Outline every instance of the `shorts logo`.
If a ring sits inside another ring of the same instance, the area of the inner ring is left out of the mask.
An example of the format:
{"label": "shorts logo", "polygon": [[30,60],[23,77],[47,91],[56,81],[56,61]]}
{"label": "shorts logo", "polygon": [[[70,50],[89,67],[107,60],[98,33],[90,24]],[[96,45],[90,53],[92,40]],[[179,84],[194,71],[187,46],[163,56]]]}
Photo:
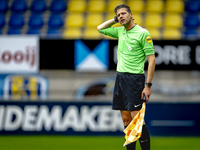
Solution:
{"label": "shorts logo", "polygon": [[139,105],[134,105],[134,107],[138,107],[142,104],[137,104]]}
{"label": "shorts logo", "polygon": [[147,43],[152,43],[152,39],[151,36],[148,35],[146,38]]}

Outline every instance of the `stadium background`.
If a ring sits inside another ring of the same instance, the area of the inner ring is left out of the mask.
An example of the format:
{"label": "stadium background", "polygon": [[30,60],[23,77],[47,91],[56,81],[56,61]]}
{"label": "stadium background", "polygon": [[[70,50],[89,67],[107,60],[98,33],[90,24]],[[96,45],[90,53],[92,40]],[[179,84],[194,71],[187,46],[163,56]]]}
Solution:
{"label": "stadium background", "polygon": [[[198,149],[198,144],[200,133],[199,107],[200,103],[200,78],[199,67],[200,63],[199,32],[200,18],[199,20],[200,1],[196,0],[0,0],[0,139],[1,149],[45,149],[94,149],[98,145],[99,149],[122,149],[123,139],[123,126],[118,112],[111,110],[112,93],[114,84],[116,63],[117,40],[102,35],[97,32],[96,27],[104,21],[115,16],[113,9],[118,4],[125,3],[130,6],[136,23],[148,29],[154,41],[156,56],[156,69],[153,81],[152,94],[150,101],[147,105],[146,122],[152,136],[152,149]],[[32,145],[37,142],[37,146]]]}

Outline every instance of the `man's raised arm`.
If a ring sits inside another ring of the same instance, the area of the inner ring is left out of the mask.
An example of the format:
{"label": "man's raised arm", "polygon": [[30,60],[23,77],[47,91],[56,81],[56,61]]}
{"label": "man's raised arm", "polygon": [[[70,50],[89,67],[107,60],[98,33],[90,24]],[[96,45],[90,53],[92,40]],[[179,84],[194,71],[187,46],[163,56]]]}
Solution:
{"label": "man's raised arm", "polygon": [[114,19],[110,19],[110,20],[104,22],[98,26],[97,25],[97,29],[98,31],[102,29],[110,27],[114,24],[116,23]]}

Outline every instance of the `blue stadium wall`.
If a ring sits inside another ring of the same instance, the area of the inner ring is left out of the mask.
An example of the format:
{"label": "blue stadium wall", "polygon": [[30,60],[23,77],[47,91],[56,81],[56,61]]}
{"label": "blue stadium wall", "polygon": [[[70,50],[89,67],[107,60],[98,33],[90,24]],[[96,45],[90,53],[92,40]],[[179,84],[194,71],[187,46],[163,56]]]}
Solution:
{"label": "blue stadium wall", "polygon": [[[35,135],[54,135],[52,134],[61,135],[123,135],[123,123],[122,123],[119,111],[113,111],[111,108],[111,103],[105,102],[26,102],[0,101],[0,135],[22,135],[26,134]],[[149,103],[147,104],[145,120],[148,127],[151,135],[158,136],[200,136],[200,120],[199,116],[200,112],[200,103]]]}

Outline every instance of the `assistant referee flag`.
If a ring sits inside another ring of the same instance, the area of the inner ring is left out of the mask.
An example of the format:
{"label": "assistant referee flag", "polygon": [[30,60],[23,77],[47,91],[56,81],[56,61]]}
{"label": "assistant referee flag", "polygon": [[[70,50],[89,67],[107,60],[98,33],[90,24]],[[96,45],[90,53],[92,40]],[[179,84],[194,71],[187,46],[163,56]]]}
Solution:
{"label": "assistant referee flag", "polygon": [[126,140],[123,146],[124,146],[130,143],[134,142],[140,138],[142,133],[142,129],[144,121],[144,117],[145,113],[146,105],[144,102],[141,110],[140,110],[131,122],[124,131],[125,135],[125,138]]}

